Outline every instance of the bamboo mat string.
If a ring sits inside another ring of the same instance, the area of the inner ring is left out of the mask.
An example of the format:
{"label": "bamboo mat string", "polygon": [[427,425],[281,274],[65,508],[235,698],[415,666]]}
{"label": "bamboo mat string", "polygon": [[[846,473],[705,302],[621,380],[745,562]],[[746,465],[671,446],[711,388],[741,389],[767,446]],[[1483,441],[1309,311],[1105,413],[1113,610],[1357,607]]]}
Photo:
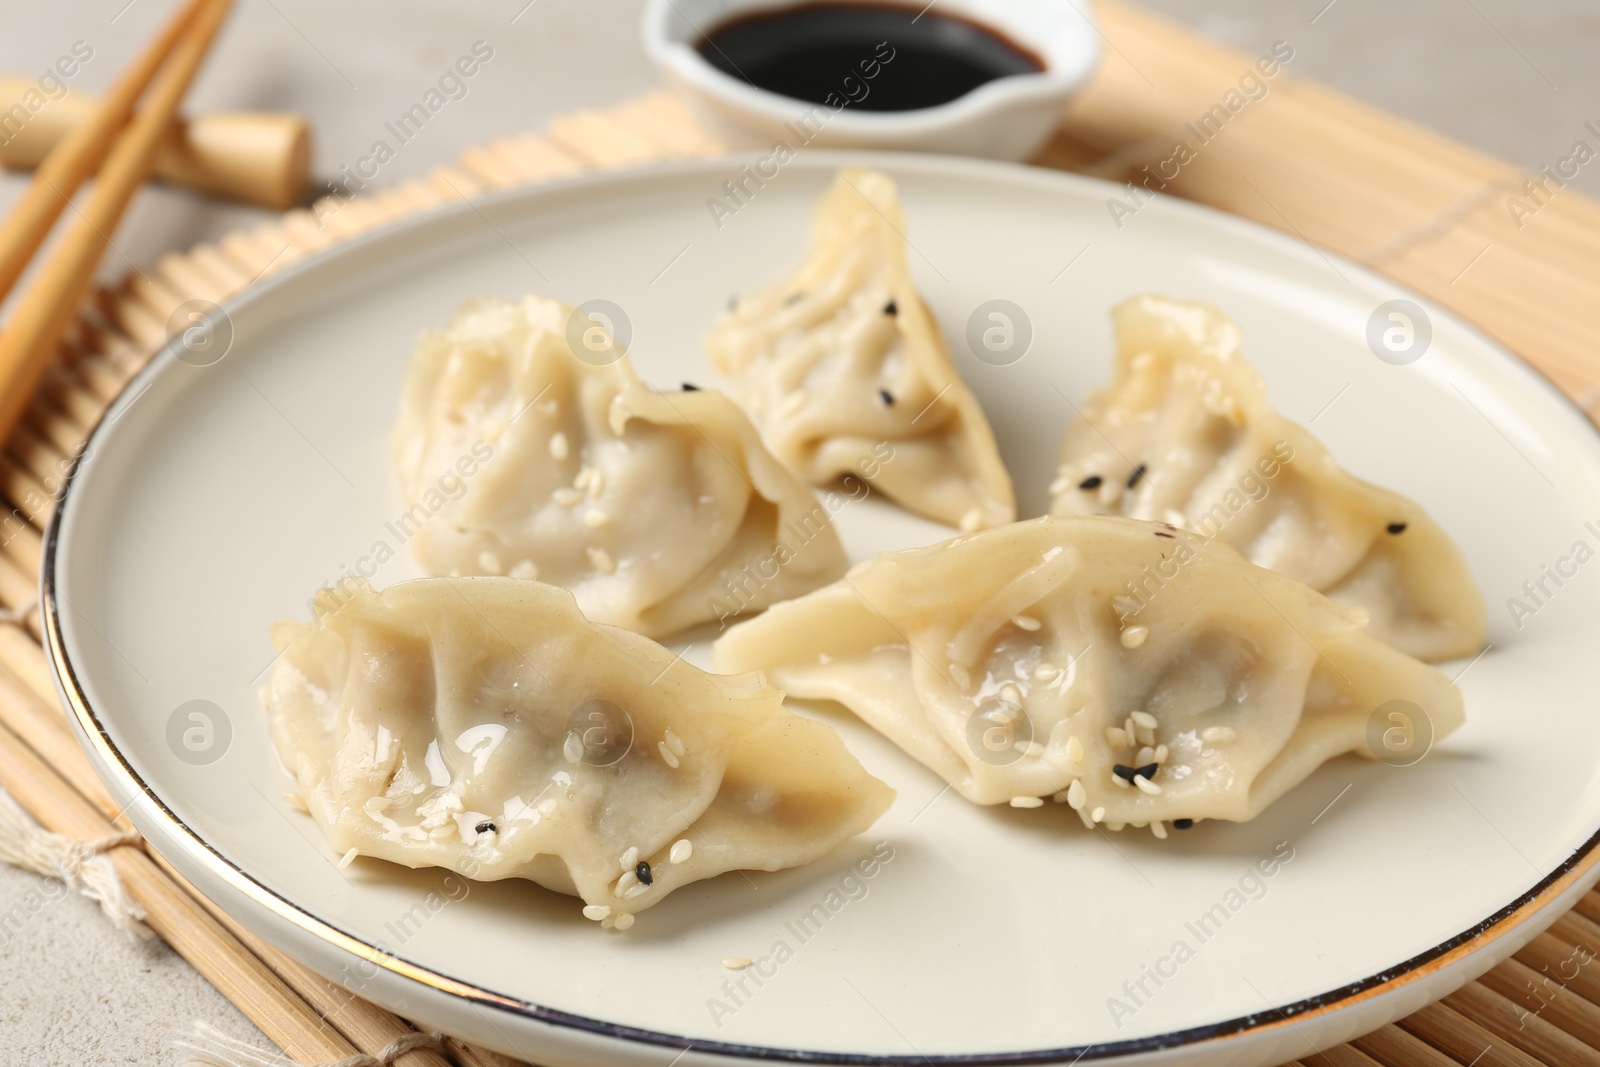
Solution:
{"label": "bamboo mat string", "polygon": [[143,921],[145,910],[128,895],[115,869],[104,854],[109,849],[142,842],[136,831],[126,830],[88,841],[76,840],[44,829],[22,809],[8,791],[0,786],[0,859],[9,864],[58,881],[69,891],[75,890],[98,904],[105,915],[120,932],[142,938],[151,936]]}
{"label": "bamboo mat string", "polygon": [[[171,1043],[173,1049],[181,1054],[181,1067],[285,1067],[293,1062],[280,1054],[272,1056],[263,1055],[256,1047],[234,1038],[204,1021],[196,1020],[189,1035],[175,1039]],[[414,1032],[395,1039],[377,1055],[359,1053],[316,1067],[390,1067],[402,1057],[418,1050],[442,1052],[448,1048],[446,1040],[439,1032]]]}

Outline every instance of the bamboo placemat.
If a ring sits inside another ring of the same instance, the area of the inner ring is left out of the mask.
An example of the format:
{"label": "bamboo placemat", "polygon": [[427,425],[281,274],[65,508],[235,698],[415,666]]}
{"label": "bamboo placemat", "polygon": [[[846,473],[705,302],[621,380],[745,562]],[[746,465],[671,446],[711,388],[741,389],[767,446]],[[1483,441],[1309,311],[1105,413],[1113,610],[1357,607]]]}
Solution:
{"label": "bamboo placemat", "polygon": [[[1143,183],[1155,172],[1167,191],[1247,217],[1365,263],[1462,314],[1544,372],[1593,414],[1600,387],[1600,202],[1550,184],[1531,197],[1517,168],[1282,71],[1270,80],[1268,94],[1230,115],[1169,181],[1175,141],[1198,142],[1190,126],[1225,100],[1258,58],[1211,43],[1131,6],[1100,0],[1106,61],[1074,105],[1038,164]],[[20,626],[0,626],[0,784],[48,801],[29,810],[46,828],[85,841],[126,825],[75,742],[57,701],[40,646],[34,601],[44,527],[63,475],[101,411],[165,340],[174,310],[189,300],[219,301],[322,248],[409,214],[492,190],[666,158],[714,155],[725,149],[674,97],[658,92],[610,108],[565,115],[541,134],[516,135],[464,151],[457,164],[370,195],[325,201],[262,226],[163,259],[86,304],[0,463],[0,497],[11,513],[0,521],[0,605],[24,616]],[[1595,892],[1510,960],[1436,1004],[1346,1045],[1295,1062],[1308,1067],[1600,1067],[1600,974],[1576,964],[1600,954],[1600,892]],[[193,890],[157,856],[129,845],[109,853],[130,894],[150,908],[152,928],[296,1061],[309,1064],[380,1051],[415,1028],[311,973],[245,931]],[[504,1065],[505,1059],[458,1042],[392,1057],[400,1067]],[[1508,203],[1515,196],[1533,210],[1514,215]]]}

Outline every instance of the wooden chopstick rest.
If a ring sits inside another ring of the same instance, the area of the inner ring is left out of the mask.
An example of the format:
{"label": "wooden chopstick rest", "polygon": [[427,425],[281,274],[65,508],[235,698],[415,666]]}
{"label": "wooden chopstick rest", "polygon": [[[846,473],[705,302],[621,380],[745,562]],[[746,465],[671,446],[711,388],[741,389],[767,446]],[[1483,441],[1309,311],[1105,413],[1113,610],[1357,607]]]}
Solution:
{"label": "wooden chopstick rest", "polygon": [[[283,211],[301,203],[310,185],[311,141],[308,124],[302,116],[289,113],[232,112],[201,115],[177,120],[154,160],[153,174],[171,184]],[[13,170],[32,169],[76,126],[87,119],[99,101],[78,91],[48,101],[35,112],[21,102],[31,90],[37,98],[36,80],[13,75],[0,75],[0,116],[21,105],[29,117],[19,128],[0,131],[0,165]]]}

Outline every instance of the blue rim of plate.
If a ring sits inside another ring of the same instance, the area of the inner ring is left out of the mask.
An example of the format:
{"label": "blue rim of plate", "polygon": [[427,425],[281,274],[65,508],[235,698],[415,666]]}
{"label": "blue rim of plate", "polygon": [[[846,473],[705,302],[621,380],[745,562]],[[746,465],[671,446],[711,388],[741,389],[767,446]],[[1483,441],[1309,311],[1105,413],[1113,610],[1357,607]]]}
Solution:
{"label": "blue rim of plate", "polygon": [[[332,946],[401,978],[489,1009],[604,1038],[734,1058],[780,1062],[877,1065],[885,1067],[1094,1063],[1145,1053],[1245,1038],[1340,1010],[1391,992],[1477,953],[1545,912],[1555,898],[1600,876],[1600,830],[1532,886],[1473,926],[1417,955],[1367,977],[1287,1005],[1182,1030],[1107,1043],[1015,1052],[890,1055],[817,1051],[706,1040],[605,1021],[496,993],[381,949],[290,901],[231,861],[178,817],[116,747],[84,692],[65,646],[54,584],[62,519],[71,503],[78,466],[75,462],[65,479],[45,533],[39,592],[44,647],[61,700],[70,712],[81,742],[108,785],[146,802],[186,853],[184,858],[204,866],[258,906]],[[702,160],[658,162],[513,188],[410,215],[331,246],[224,301],[233,308],[255,302],[289,280],[405,232],[410,226],[597,185],[633,183],[668,174],[712,172],[756,158],[754,154],[731,154]],[[1538,370],[1470,323],[1418,293],[1359,264],[1246,219],[1160,193],[1154,205],[1241,232],[1292,257],[1314,254],[1418,302],[1430,314],[1473,336],[1600,435],[1587,413]],[[1020,164],[912,153],[809,149],[804,168],[825,171],[848,165],[1028,181],[1041,185],[1084,186],[1115,192],[1117,184],[1086,176]],[[155,379],[178,361],[173,337],[122,388],[86,437],[82,452],[90,452],[98,437]]]}

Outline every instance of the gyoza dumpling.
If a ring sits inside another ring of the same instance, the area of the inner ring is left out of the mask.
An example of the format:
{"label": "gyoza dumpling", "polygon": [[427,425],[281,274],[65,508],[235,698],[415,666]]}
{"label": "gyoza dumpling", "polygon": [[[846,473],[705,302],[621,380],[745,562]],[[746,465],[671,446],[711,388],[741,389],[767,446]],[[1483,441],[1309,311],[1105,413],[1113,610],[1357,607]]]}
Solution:
{"label": "gyoza dumpling", "polygon": [[357,579],[316,595],[316,621],[276,623],[271,636],[281,655],[262,695],[278,754],[298,782],[310,814],[334,848],[414,867],[446,866],[481,881],[517,877],[584,899],[586,916],[621,926],[680,886],[734,869],[775,870],[810,862],[873,823],[890,804],[894,792],[865,772],[831,726],[790,713],[758,676],[707,675],[646,638],[584,619],[569,592],[543,583],[477,576],[409,581],[379,593]]}
{"label": "gyoza dumpling", "polygon": [[737,395],[760,425],[764,438],[779,459],[813,483],[823,484],[854,473],[911,511],[968,530],[1004,524],[1016,517],[1013,489],[980,406],[955,369],[935,323],[912,282],[905,251],[904,223],[894,182],[880,171],[844,170],[814,210],[809,256],[784,283],[740,298],[706,340],[712,365],[737,381]]}
{"label": "gyoza dumpling", "polygon": [[1117,348],[1112,384],[1086,402],[1066,433],[1053,494],[1052,515],[1111,514],[1172,522],[1224,541],[1252,562],[1303,582],[1339,602],[1368,612],[1371,634],[1418,658],[1440,660],[1477,653],[1486,639],[1486,605],[1457,546],[1417,503],[1345,473],[1308,430],[1279,416],[1268,404],[1265,383],[1240,352],[1241,331],[1233,321],[1206,305],[1143,295],[1113,309]]}
{"label": "gyoza dumpling", "polygon": [[[417,560],[433,574],[499,574],[538,579],[571,589],[587,617],[658,637],[728,614],[754,611],[836,579],[848,564],[828,513],[804,483],[767,453],[750,421],[728,397],[714,391],[656,392],[644,385],[608,336],[597,347],[610,361],[579,359],[568,342],[572,307],[531,295],[519,303],[485,298],[464,303],[445,330],[424,334],[408,368],[393,449],[403,488],[419,516],[411,542]],[[451,498],[440,491],[446,483],[466,486]]]}
{"label": "gyoza dumpling", "polygon": [[[1377,718],[1385,730],[1407,728],[1388,714],[1403,713],[1412,746],[1453,731],[1463,720],[1460,694],[1445,676],[1364,633],[1363,619],[1299,583],[1248,564],[1226,545],[1167,526],[1124,519],[1044,517],[928,547],[888,553],[854,567],[844,580],[732,628],[714,647],[718,670],[762,670],[791,697],[831,699],[847,707],[976,802],[1034,806],[1044,796],[1070,804],[1088,824],[1149,825],[1162,837],[1167,821],[1209,818],[1248,820],[1330,758],[1345,752],[1401,758],[1404,736],[1377,734],[1385,751],[1373,752],[1368,727]],[[1124,592],[1130,581],[1144,592],[1140,602]]]}

